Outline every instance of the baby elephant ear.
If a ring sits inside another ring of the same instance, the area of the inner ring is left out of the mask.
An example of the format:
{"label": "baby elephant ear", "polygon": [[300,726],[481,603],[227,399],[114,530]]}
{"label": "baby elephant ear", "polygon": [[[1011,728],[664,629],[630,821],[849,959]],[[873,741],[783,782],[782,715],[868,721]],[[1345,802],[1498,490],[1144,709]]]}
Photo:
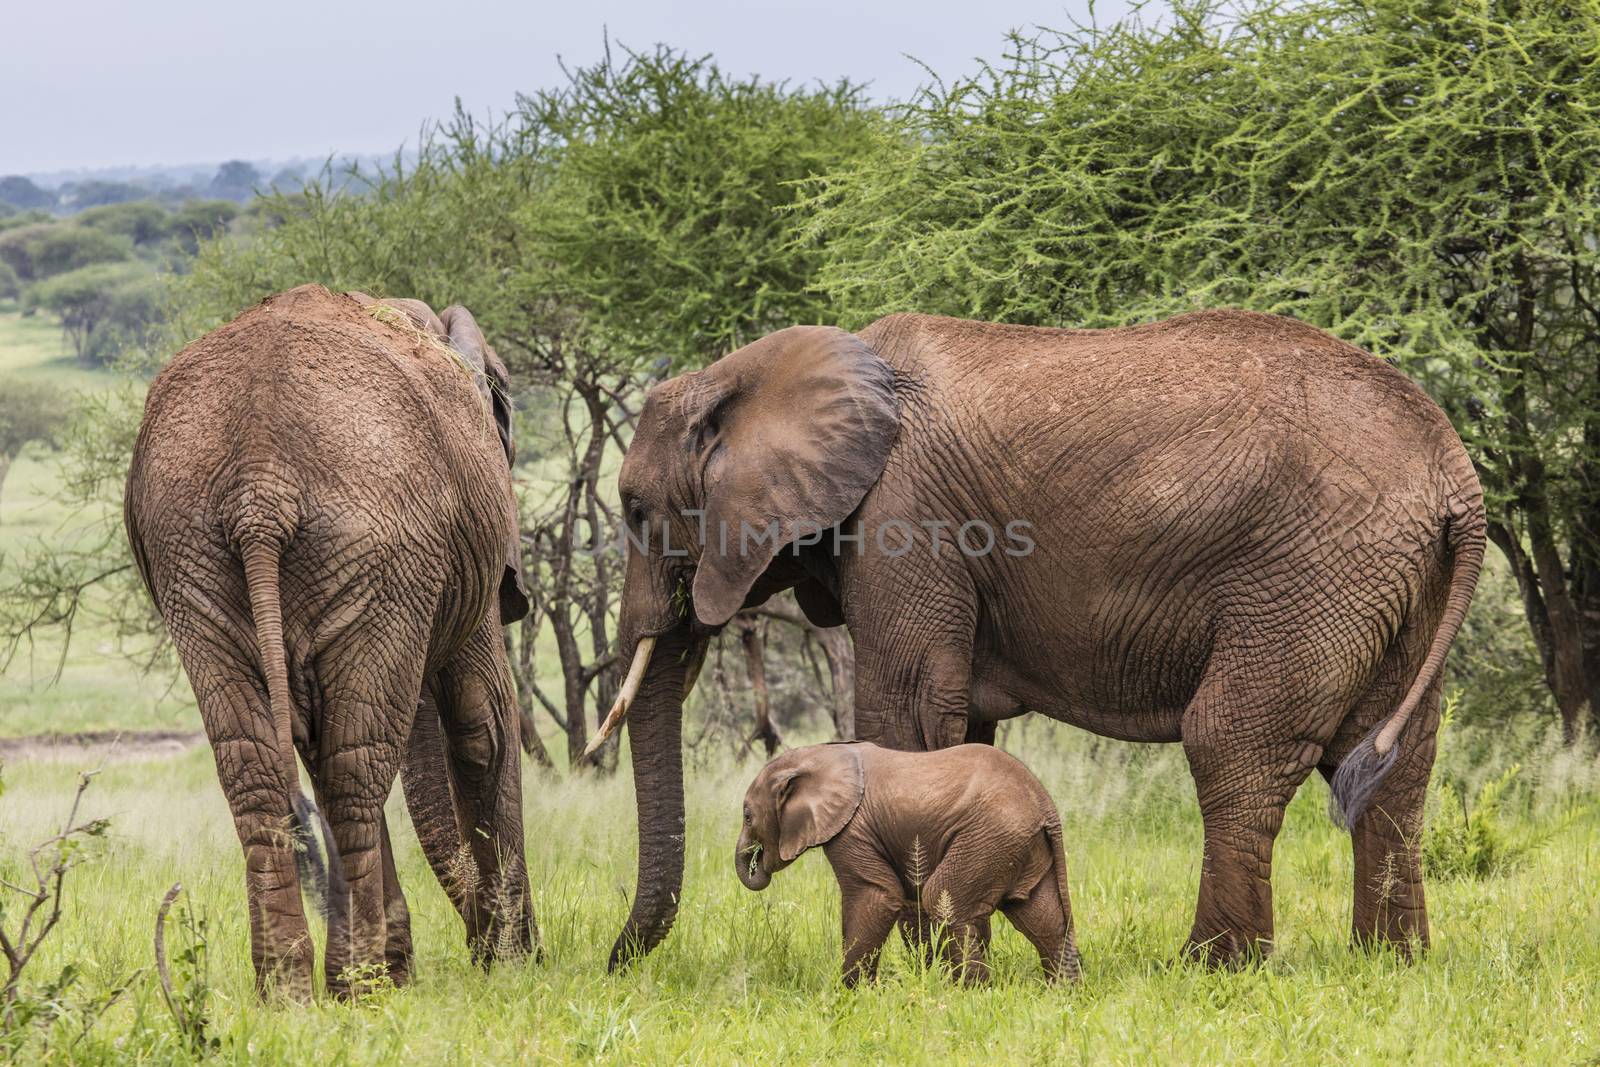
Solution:
{"label": "baby elephant ear", "polygon": [[838,835],[854,816],[864,796],[864,772],[858,745],[825,743],[796,752],[789,779],[782,788],[779,815],[779,853],[782,861],[790,862],[807,849],[828,842]]}

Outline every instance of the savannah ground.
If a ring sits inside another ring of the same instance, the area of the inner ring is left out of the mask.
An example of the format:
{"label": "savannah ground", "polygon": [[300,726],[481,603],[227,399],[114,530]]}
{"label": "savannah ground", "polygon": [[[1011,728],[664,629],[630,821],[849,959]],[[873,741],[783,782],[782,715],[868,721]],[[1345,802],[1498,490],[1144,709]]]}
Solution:
{"label": "savannah ground", "polygon": [[[411,906],[417,957],[415,985],[378,993],[356,1006],[262,1007],[252,992],[240,851],[204,744],[178,754],[70,749],[8,755],[0,804],[0,878],[23,874],[27,848],[52,833],[68,809],[80,770],[99,768],[81,814],[110,819],[110,829],[68,879],[64,917],[24,980],[36,989],[71,963],[79,972],[54,1026],[27,1037],[17,1057],[28,1062],[182,1063],[195,1060],[163,1003],[153,969],[152,928],[160,897],[176,881],[186,889],[178,905],[203,918],[205,977],[179,977],[181,988],[207,991],[210,1060],[243,1063],[715,1062],[1341,1062],[1600,1063],[1600,771],[1590,753],[1562,749],[1540,725],[1447,727],[1435,776],[1433,860],[1428,896],[1435,946],[1417,964],[1347,946],[1352,870],[1347,836],[1327,819],[1327,788],[1314,777],[1291,805],[1275,858],[1278,951],[1264,966],[1218,975],[1172,960],[1189,926],[1200,871],[1200,822],[1180,750],[1109,742],[1032,718],[1005,725],[1000,742],[1032,765],[1062,809],[1084,981],[1067,988],[1045,986],[1033,951],[1002,919],[995,923],[992,988],[962,990],[892,945],[879,985],[847,992],[839,985],[838,896],[823,856],[809,854],[759,895],[744,890],[730,868],[741,793],[757,766],[710,747],[688,751],[688,850],[683,912],[668,942],[629,972],[607,976],[603,961],[632,893],[635,825],[630,777],[549,780],[530,770],[525,782],[528,859],[546,960],[479,972],[468,963],[461,927],[423,861],[397,794],[389,805],[400,873]],[[49,684],[60,648],[43,645],[13,661],[0,683],[0,737],[95,729],[196,730],[199,722],[185,686],[119,658],[112,635],[90,617],[75,638],[57,683]],[[52,458],[33,452],[17,463],[0,501],[0,550],[33,538],[70,536],[50,499]],[[69,372],[90,389],[109,381],[64,364],[53,325],[0,310],[0,372]],[[127,983],[128,992],[86,1031],[83,1001]],[[167,945],[178,954],[197,942],[172,922]],[[1463,826],[1456,795],[1475,816]]]}

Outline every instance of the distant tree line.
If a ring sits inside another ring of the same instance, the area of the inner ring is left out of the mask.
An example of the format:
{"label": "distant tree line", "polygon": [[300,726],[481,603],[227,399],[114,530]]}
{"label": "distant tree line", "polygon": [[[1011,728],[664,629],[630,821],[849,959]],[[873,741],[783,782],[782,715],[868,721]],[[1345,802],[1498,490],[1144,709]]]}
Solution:
{"label": "distant tree line", "polygon": [[166,275],[184,269],[201,242],[223,234],[241,212],[230,200],[189,201],[172,209],[151,200],[92,207],[65,219],[38,212],[24,212],[0,219],[0,303],[13,300],[26,315],[41,310],[55,314],[75,355],[86,364],[108,364],[124,351],[144,345],[163,319]]}
{"label": "distant tree line", "polygon": [[[610,645],[618,577],[614,563],[580,550],[616,527],[609,477],[648,384],[799,321],[858,327],[887,311],[914,310],[1047,326],[1115,326],[1201,306],[1237,305],[1296,315],[1399,363],[1449,411],[1478,463],[1502,560],[1492,567],[1452,669],[1468,716],[1558,713],[1571,738],[1593,728],[1600,701],[1600,23],[1600,0],[1312,0],[1227,6],[1179,0],[1157,21],[1012,37],[1006,58],[972,78],[938,84],[903,107],[877,108],[854,85],[793,87],[725,75],[713,61],[660,48],[575,70],[567,87],[528,95],[503,122],[486,126],[461,113],[432,132],[416,161],[262,198],[252,226],[213,231],[175,285],[163,355],[269,293],[306,281],[472,307],[523,389],[523,529],[539,618],[512,641],[527,703],[560,721],[574,750],[617,683]],[[778,605],[739,622],[733,658],[755,665],[771,641],[772,737],[806,693],[848,694],[848,656]],[[71,617],[72,576],[109,572],[127,549],[111,537],[100,552],[27,568],[8,627]],[[111,483],[137,413],[109,414],[82,459],[82,485]],[[531,684],[535,627],[554,634],[564,688],[549,694]]]}
{"label": "distant tree line", "polygon": [[140,201],[153,201],[172,207],[189,201],[226,199],[242,204],[252,199],[259,190],[273,189],[293,192],[305,182],[306,176],[300,167],[285,167],[269,177],[248,161],[233,160],[222,163],[209,181],[174,182],[164,176],[118,180],[100,178],[66,181],[53,188],[42,186],[26,175],[0,176],[0,216],[20,211],[41,211],[63,215],[98,207]]}

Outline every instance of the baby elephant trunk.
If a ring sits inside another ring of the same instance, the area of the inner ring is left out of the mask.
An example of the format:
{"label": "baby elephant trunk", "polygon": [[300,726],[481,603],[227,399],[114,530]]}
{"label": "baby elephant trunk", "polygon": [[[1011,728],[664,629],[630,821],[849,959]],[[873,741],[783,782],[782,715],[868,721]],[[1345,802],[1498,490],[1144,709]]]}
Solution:
{"label": "baby elephant trunk", "polygon": [[772,877],[762,864],[761,847],[750,835],[747,827],[740,833],[734,859],[736,872],[742,883],[749,889],[756,891],[766,889]]}

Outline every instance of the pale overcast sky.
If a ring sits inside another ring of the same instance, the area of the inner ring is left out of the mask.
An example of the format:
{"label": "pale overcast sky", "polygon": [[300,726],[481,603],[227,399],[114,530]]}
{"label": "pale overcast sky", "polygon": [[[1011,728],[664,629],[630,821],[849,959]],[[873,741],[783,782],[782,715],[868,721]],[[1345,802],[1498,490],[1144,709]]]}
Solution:
{"label": "pale overcast sky", "polygon": [[[602,33],[636,50],[667,42],[695,53],[712,52],[727,70],[801,81],[846,77],[871,82],[878,98],[905,98],[926,78],[913,55],[943,75],[970,72],[975,56],[998,57],[1007,30],[1085,19],[1090,0],[699,0],[542,0],[532,3],[484,0],[287,3],[268,0],[80,0],[68,3],[7,4],[0,78],[0,175],[77,168],[388,152],[415,139],[422,122],[448,114],[457,95],[476,114],[507,109],[516,92],[560,83],[559,55],[571,65],[590,63],[602,53]],[[1125,13],[1127,0],[1099,0],[1094,7],[1102,24]]]}

